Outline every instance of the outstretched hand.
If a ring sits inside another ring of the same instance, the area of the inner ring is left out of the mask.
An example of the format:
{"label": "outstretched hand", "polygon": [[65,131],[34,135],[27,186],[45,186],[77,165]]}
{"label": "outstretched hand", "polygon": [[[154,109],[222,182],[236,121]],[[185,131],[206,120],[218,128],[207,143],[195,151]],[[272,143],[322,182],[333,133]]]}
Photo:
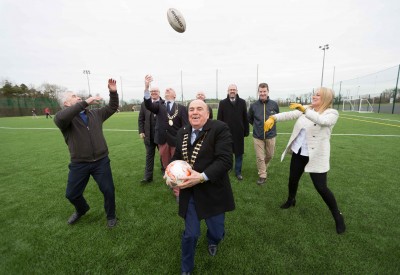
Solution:
{"label": "outstretched hand", "polygon": [[108,82],[108,88],[110,92],[117,92],[117,89],[116,80],[112,79],[109,79]]}
{"label": "outstretched hand", "polygon": [[264,132],[267,132],[274,126],[276,118],[274,116],[270,116],[264,123]]}
{"label": "outstretched hand", "polygon": [[153,77],[150,75],[146,75],[145,78],[145,90],[149,90],[150,84],[153,80]]}
{"label": "outstretched hand", "polygon": [[96,105],[101,103],[99,102],[103,99],[101,98],[103,97],[97,96],[92,97],[94,96],[90,97],[85,100],[88,105]]}
{"label": "outstretched hand", "polygon": [[306,109],[304,106],[298,103],[291,103],[289,107],[291,109],[296,109],[304,113]]}

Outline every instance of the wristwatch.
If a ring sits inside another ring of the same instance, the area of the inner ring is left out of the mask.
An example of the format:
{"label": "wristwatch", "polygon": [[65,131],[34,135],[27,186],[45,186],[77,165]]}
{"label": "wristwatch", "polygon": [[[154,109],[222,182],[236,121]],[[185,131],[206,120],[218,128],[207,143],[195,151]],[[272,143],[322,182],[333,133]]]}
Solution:
{"label": "wristwatch", "polygon": [[201,176],[199,184],[200,183],[206,182],[205,181],[204,177],[202,174]]}

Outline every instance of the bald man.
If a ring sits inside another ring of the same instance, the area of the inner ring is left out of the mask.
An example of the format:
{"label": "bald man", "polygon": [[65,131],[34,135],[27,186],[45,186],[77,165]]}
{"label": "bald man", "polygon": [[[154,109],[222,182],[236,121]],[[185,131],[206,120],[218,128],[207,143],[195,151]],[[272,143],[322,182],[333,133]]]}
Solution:
{"label": "bald man", "polygon": [[226,99],[220,101],[218,111],[217,119],[227,123],[230,129],[232,135],[233,141],[233,153],[235,156],[235,166],[234,168],[236,177],[239,181],[243,180],[242,171],[242,165],[244,150],[244,138],[249,135],[249,125],[247,113],[247,106],[245,100],[239,97],[238,92],[238,87],[234,84],[230,84],[228,87],[227,95]]}
{"label": "bald man", "polygon": [[[206,102],[206,97],[204,92],[202,91],[200,91],[196,93],[196,99],[202,100],[202,101]],[[213,119],[213,112],[212,108],[208,105],[209,117],[209,119]]]}

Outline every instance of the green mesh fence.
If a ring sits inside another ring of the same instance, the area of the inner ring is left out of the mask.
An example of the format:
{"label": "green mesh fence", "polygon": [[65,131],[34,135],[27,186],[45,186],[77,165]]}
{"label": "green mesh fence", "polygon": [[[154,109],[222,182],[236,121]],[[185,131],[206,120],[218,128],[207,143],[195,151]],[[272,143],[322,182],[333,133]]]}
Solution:
{"label": "green mesh fence", "polygon": [[0,117],[9,116],[28,116],[32,115],[32,110],[35,109],[37,115],[45,115],[44,110],[46,107],[50,109],[50,113],[53,114],[60,109],[58,102],[54,99],[43,97],[38,98],[24,97],[8,97],[0,96]]}

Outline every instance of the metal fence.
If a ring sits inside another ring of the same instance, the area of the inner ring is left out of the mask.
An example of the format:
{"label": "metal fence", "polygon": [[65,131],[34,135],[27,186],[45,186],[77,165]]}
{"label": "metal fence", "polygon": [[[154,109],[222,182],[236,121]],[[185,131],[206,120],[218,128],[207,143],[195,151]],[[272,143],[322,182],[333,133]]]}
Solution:
{"label": "metal fence", "polygon": [[[336,95],[334,103],[334,107],[338,110],[360,112],[374,112],[381,113],[400,114],[400,102],[399,83],[400,65],[353,79],[336,82],[333,85]],[[294,98],[284,100],[280,103],[284,105],[291,101],[296,101],[304,104],[308,104],[311,102],[312,92],[302,94],[298,95]]]}

